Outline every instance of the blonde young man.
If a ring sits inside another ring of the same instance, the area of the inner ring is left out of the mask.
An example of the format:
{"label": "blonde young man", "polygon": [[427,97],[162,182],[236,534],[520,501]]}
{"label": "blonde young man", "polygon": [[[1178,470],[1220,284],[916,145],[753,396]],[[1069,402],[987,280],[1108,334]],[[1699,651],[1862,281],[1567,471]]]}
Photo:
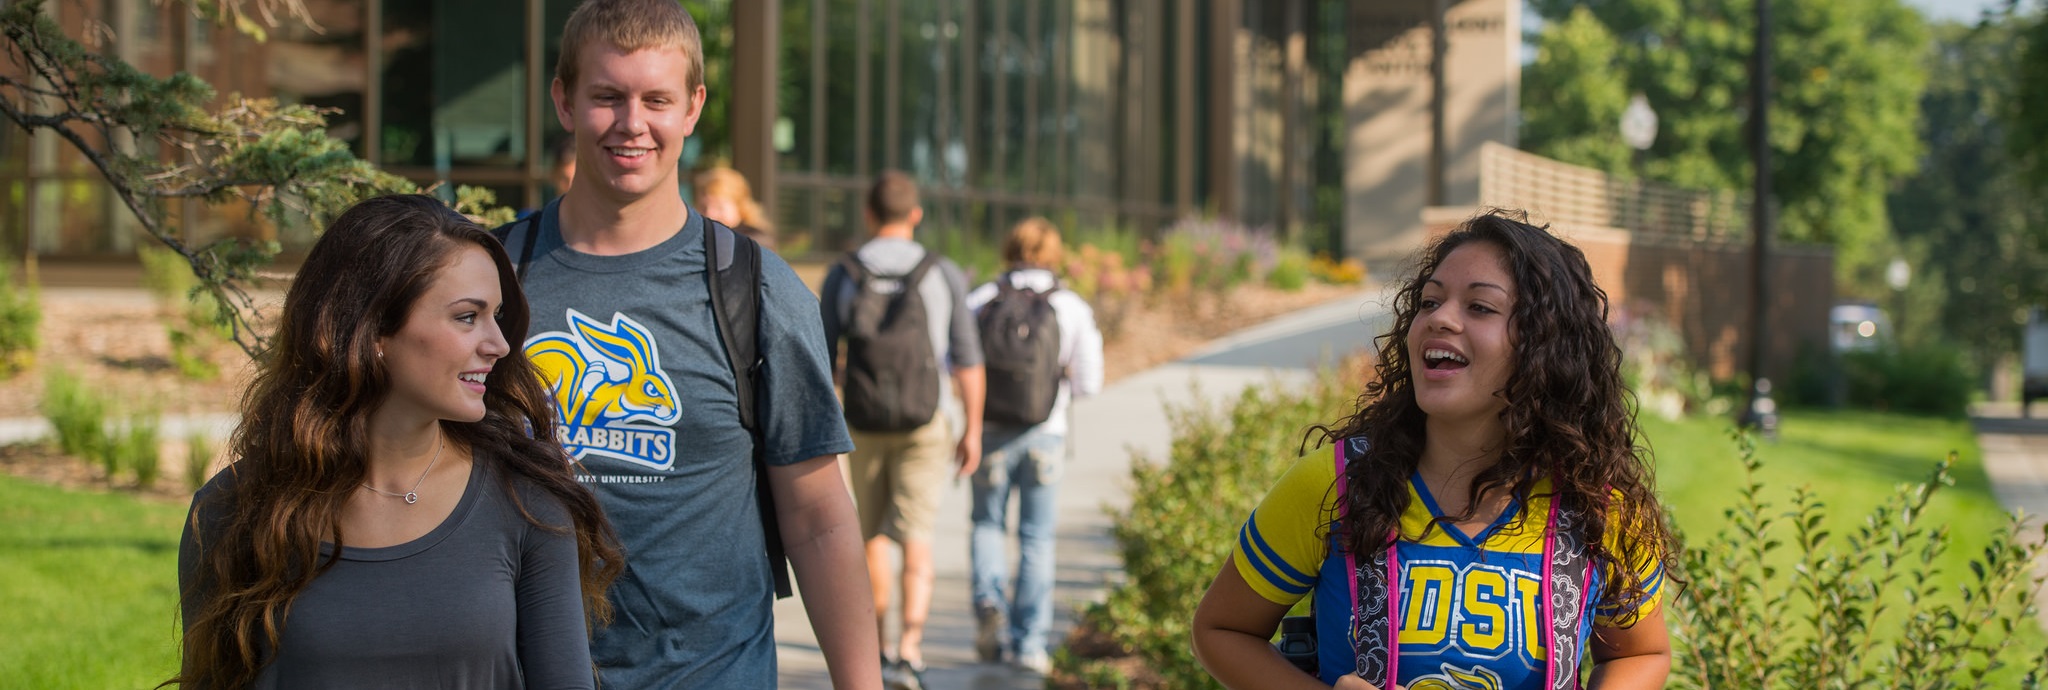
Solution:
{"label": "blonde young man", "polygon": [[[754,437],[740,422],[738,389],[712,311],[704,239],[712,227],[680,200],[678,158],[706,103],[700,38],[692,19],[674,0],[588,0],[568,20],[551,93],[558,118],[575,139],[576,179],[565,196],[503,233],[532,306],[533,324],[523,347],[553,388],[563,444],[616,527],[627,552],[626,570],[611,592],[616,619],[594,635],[591,652],[606,688],[774,688],[777,683],[770,569],[753,465]],[[880,689],[879,651],[857,520],[835,459],[852,448],[836,403],[815,301],[789,267],[772,253],[760,253],[758,395],[765,474],[779,531],[836,688]]]}
{"label": "blonde young man", "polygon": [[902,688],[922,689],[925,666],[921,646],[934,583],[932,536],[946,482],[972,475],[980,461],[985,378],[982,349],[975,323],[967,308],[965,276],[955,263],[930,252],[912,238],[923,215],[915,183],[906,174],[891,170],[880,175],[867,194],[865,219],[873,237],[828,271],[820,294],[827,343],[848,342],[844,374],[847,419],[859,448],[847,457],[877,607],[876,628],[884,628],[893,573],[892,543],[902,548],[902,624],[897,659],[890,670]]}

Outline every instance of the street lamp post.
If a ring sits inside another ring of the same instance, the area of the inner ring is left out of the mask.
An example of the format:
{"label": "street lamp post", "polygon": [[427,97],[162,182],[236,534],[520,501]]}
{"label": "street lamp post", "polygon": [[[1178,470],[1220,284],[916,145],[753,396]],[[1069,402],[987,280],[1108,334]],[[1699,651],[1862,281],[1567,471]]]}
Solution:
{"label": "street lamp post", "polygon": [[1628,230],[1639,230],[1647,225],[1645,195],[1644,164],[1647,150],[1653,145],[1657,134],[1658,118],[1644,94],[1635,93],[1622,114],[1620,128],[1623,141],[1632,149],[1631,171],[1636,179],[1634,197],[1628,207],[1635,218],[1623,220]]}
{"label": "street lamp post", "polygon": [[1752,326],[1749,359],[1749,371],[1752,383],[1749,404],[1744,406],[1743,424],[1750,427],[1761,426],[1765,419],[1759,408],[1769,404],[1769,385],[1763,374],[1767,339],[1769,280],[1769,239],[1772,233],[1771,174],[1768,118],[1770,99],[1770,53],[1771,39],[1770,0],[1756,0],[1755,44],[1752,58],[1749,131],[1753,166],[1752,222],[1753,244]]}
{"label": "street lamp post", "polygon": [[1905,290],[1909,283],[1911,270],[1908,262],[1903,257],[1895,257],[1887,267],[1886,280],[1894,292],[1894,306],[1891,318],[1893,335],[1904,334],[1906,321],[1905,310]]}
{"label": "street lamp post", "polygon": [[1623,141],[1634,150],[1633,168],[1637,177],[1641,177],[1645,153],[1654,144],[1658,131],[1658,117],[1644,94],[1635,93],[1621,116],[1620,128]]}

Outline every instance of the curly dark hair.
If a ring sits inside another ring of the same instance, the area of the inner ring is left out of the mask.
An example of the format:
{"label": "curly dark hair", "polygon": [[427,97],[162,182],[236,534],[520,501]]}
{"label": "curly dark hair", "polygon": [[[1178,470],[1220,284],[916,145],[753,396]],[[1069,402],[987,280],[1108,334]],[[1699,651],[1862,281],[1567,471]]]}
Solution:
{"label": "curly dark hair", "polygon": [[[243,401],[243,419],[234,436],[231,478],[213,498],[222,513],[217,537],[200,544],[195,579],[182,594],[188,614],[180,674],[167,683],[192,688],[247,688],[272,658],[294,599],[335,562],[320,555],[323,540],[342,550],[339,513],[365,475],[370,416],[390,390],[389,374],[375,354],[377,338],[397,332],[436,274],[467,247],[484,248],[497,268],[503,300],[497,320],[511,346],[486,380],[485,417],[474,423],[439,422],[447,438],[492,464],[506,494],[530,524],[575,535],[586,623],[598,627],[611,617],[606,591],[623,568],[622,547],[594,495],[575,480],[569,457],[554,441],[555,416],[539,374],[518,345],[530,326],[528,306],[503,247],[485,230],[430,196],[392,195],[361,201],[335,219],[313,248],[286,295],[277,332]],[[521,501],[515,482],[524,482],[564,506],[573,523],[568,530],[540,521]],[[196,539],[205,534],[196,504],[188,527]]]}
{"label": "curly dark hair", "polygon": [[[1367,384],[1354,412],[1332,427],[1316,427],[1328,442],[1364,436],[1367,450],[1346,465],[1348,516],[1339,519],[1339,539],[1353,553],[1369,553],[1390,546],[1410,497],[1405,479],[1416,473],[1426,440],[1426,415],[1416,402],[1406,336],[1417,318],[1423,287],[1455,248],[1485,242],[1500,249],[1517,293],[1510,320],[1514,349],[1514,365],[1502,392],[1507,407],[1500,413],[1505,435],[1498,463],[1473,478],[1464,515],[1440,517],[1435,523],[1470,520],[1482,496],[1504,488],[1525,504],[1540,479],[1552,479],[1552,500],[1580,518],[1589,557],[1606,575],[1599,600],[1628,611],[1649,597],[1642,581],[1631,573],[1630,563],[1674,563],[1678,545],[1655,494],[1649,449],[1635,445],[1638,434],[1633,396],[1622,381],[1620,350],[1607,324],[1608,297],[1594,281],[1584,253],[1513,211],[1493,209],[1460,225],[1425,249],[1417,273],[1394,295],[1394,326],[1374,340],[1379,352],[1375,380]],[[1618,529],[1620,554],[1611,550],[1605,537]]]}

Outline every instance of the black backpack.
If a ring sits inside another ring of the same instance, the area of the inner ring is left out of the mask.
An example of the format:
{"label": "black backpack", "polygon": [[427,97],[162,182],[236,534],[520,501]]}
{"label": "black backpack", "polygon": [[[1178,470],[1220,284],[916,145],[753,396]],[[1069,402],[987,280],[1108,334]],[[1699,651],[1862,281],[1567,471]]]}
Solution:
{"label": "black backpack", "polygon": [[[706,271],[711,305],[730,368],[736,380],[740,423],[755,440],[752,461],[756,483],[756,497],[776,599],[792,596],[791,577],[766,470],[763,431],[758,419],[758,373],[762,363],[759,353],[760,246],[755,241],[709,218],[694,214],[704,225],[705,252],[716,269]],[[520,226],[524,243],[515,270],[521,284],[539,234],[539,221],[545,207],[517,223],[502,226],[491,233],[503,244],[508,240],[514,224]]]}
{"label": "black backpack", "polygon": [[1033,426],[1044,422],[1050,417],[1064,372],[1059,360],[1061,332],[1049,298],[1059,287],[1043,292],[1015,287],[1006,273],[996,281],[998,293],[976,316],[985,356],[986,384],[985,421],[1010,425]]}
{"label": "black backpack", "polygon": [[929,250],[910,272],[898,275],[872,274],[852,252],[838,263],[856,289],[844,333],[848,345],[844,382],[844,409],[849,427],[870,432],[900,432],[913,430],[933,420],[940,401],[938,361],[931,340],[928,311],[919,287],[939,258]]}

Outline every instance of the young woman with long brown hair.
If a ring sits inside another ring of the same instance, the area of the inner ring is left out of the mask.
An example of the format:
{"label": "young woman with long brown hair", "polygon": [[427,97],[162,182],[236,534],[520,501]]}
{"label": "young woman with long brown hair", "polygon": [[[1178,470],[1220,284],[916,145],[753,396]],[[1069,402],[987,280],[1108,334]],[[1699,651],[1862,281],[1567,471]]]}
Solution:
{"label": "young woman with long brown hair", "polygon": [[569,460],[556,441],[548,394],[516,343],[525,336],[529,311],[504,250],[487,232],[431,197],[412,195],[366,199],[338,217],[315,245],[288,292],[273,344],[243,402],[243,419],[233,439],[234,461],[196,494],[179,555],[184,635],[182,671],[172,682],[193,688],[483,687],[594,688],[587,629],[610,615],[605,593],[624,561],[595,497],[575,480]]}
{"label": "young woman with long brown hair", "polygon": [[[1605,321],[1608,303],[1580,250],[1508,213],[1494,212],[1472,219],[1433,244],[1394,300],[1395,325],[1378,339],[1377,380],[1367,385],[1356,412],[1325,433],[1335,452],[1311,454],[1297,462],[1245,523],[1235,550],[1196,610],[1193,637],[1200,662],[1227,687],[1449,690],[1545,690],[1578,687],[1582,650],[1591,650],[1591,688],[1658,688],[1670,670],[1669,638],[1658,602],[1675,547],[1653,490],[1648,451],[1637,447],[1633,407],[1620,375],[1620,352]],[[1267,643],[1291,606],[1311,592],[1318,651],[1315,675],[1299,670]]]}

